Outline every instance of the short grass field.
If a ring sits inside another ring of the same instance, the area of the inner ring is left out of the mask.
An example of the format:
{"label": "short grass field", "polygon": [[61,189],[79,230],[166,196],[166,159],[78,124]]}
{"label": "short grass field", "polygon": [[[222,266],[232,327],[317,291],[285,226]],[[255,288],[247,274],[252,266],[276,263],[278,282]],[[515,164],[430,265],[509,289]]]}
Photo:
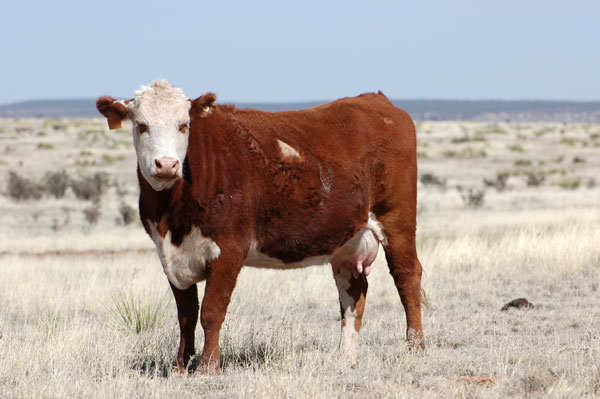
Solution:
{"label": "short grass field", "polygon": [[[360,342],[358,367],[351,368],[341,362],[338,350],[340,319],[337,292],[329,265],[290,271],[243,269],[221,335],[223,375],[210,377],[172,374],[179,335],[174,302],[151,240],[145,235],[137,216],[136,162],[129,128],[109,133],[104,119],[2,119],[0,123],[0,398],[173,398],[210,397],[306,398],[335,397],[351,398],[544,397],[600,397],[600,125],[582,124],[447,122],[417,122],[419,166],[418,251],[424,268],[423,285],[430,305],[422,311],[427,349],[424,355],[406,351],[404,312],[381,252],[373,267]],[[500,309],[515,298],[526,298],[534,307]],[[195,346],[201,350],[204,333],[198,326]]]}

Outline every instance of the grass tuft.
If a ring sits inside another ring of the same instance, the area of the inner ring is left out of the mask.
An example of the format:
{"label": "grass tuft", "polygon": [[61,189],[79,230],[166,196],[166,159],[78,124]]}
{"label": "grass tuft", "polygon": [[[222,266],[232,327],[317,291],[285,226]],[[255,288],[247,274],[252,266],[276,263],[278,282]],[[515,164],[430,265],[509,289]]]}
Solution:
{"label": "grass tuft", "polygon": [[168,302],[165,295],[159,296],[153,296],[150,294],[142,296],[135,296],[130,293],[124,293],[122,292],[112,297],[112,305],[108,307],[109,317],[112,325],[121,330],[139,334],[143,332],[156,329],[162,325],[167,315]]}

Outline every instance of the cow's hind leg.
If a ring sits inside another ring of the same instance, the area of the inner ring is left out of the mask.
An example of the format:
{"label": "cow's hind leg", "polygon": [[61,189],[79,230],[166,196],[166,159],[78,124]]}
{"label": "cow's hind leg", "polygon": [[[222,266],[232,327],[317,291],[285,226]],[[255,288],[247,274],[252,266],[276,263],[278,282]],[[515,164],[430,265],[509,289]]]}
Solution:
{"label": "cow's hind leg", "polygon": [[180,373],[184,373],[190,358],[195,354],[195,330],[197,322],[199,307],[196,283],[185,290],[180,290],[170,283],[175,299],[177,308],[180,331],[180,343],[177,358],[176,372]]}
{"label": "cow's hind leg", "polygon": [[421,320],[421,281],[422,267],[417,257],[415,242],[415,230],[410,228],[402,229],[403,225],[390,215],[380,219],[387,236],[387,244],[384,249],[388,266],[406,313],[407,327],[406,332],[409,349],[413,350],[418,349],[424,350],[425,346]]}
{"label": "cow's hind leg", "polygon": [[341,265],[335,265],[333,269],[340,270],[334,276],[338,290],[341,314],[341,327],[340,350],[343,358],[352,366],[356,365],[358,338],[361,327],[366,298],[368,283],[365,274],[359,274],[357,278],[354,277],[355,265],[345,264]]}

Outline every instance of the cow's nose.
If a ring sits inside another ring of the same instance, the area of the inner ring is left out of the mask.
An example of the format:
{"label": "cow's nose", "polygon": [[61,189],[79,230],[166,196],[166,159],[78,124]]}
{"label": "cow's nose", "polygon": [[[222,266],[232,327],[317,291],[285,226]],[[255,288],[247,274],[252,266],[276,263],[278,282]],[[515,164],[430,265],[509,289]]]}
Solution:
{"label": "cow's nose", "polygon": [[176,176],[180,166],[179,160],[169,157],[163,157],[159,159],[155,159],[154,163],[155,171],[155,176],[161,178],[172,178]]}

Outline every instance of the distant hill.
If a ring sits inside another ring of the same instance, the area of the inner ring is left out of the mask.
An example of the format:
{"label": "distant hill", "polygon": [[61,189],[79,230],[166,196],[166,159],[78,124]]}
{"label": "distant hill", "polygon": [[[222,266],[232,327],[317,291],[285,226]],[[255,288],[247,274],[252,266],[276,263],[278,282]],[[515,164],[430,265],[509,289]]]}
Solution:
{"label": "distant hill", "polygon": [[[523,100],[513,101],[487,100],[391,100],[394,104],[408,111],[415,120],[465,120],[488,121],[513,121],[530,122],[537,121],[560,122],[600,122],[600,102],[550,101]],[[72,100],[36,100],[0,105],[0,117],[99,117],[95,107],[95,99],[74,99]],[[270,111],[276,111],[309,108],[327,101],[313,102],[250,103],[235,103],[240,108],[254,108]]]}

